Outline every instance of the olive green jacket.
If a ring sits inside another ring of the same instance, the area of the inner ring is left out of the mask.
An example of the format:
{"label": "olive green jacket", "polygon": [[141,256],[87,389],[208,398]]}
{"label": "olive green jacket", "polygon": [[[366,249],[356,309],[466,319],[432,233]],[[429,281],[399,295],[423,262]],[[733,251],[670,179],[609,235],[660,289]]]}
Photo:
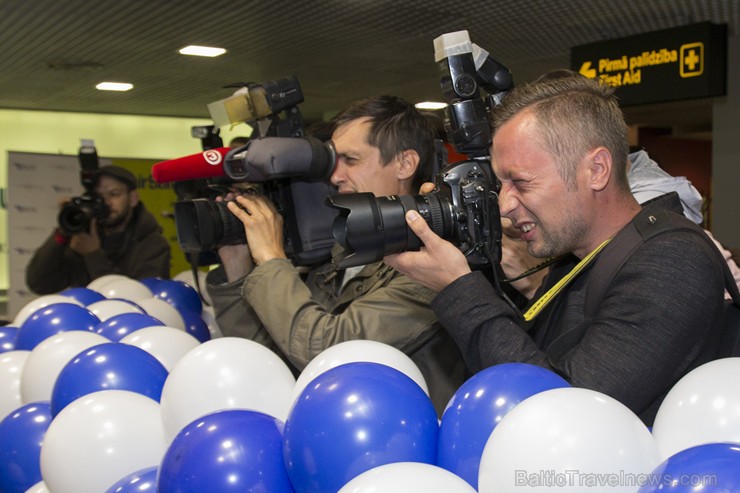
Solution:
{"label": "olive green jacket", "polygon": [[429,305],[435,294],[381,262],[367,265],[340,290],[342,272],[327,264],[312,270],[304,280],[289,260],[274,259],[257,267],[242,280],[228,284],[217,284],[225,279],[221,268],[209,273],[207,284],[209,293],[213,301],[218,325],[225,336],[247,337],[278,351],[300,371],[320,352],[340,342],[363,339],[385,343],[403,351],[416,363],[424,376],[437,412],[441,414],[449,400],[467,376],[462,358],[454,342],[439,324]]}

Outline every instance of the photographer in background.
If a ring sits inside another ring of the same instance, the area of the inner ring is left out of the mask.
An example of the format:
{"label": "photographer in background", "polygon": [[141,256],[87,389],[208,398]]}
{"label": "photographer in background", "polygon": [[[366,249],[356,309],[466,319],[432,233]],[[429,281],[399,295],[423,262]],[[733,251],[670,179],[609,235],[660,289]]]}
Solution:
{"label": "photographer in background", "polygon": [[[300,371],[320,352],[340,342],[363,339],[386,343],[404,352],[417,364],[424,376],[437,412],[441,413],[466,376],[462,357],[449,336],[438,324],[429,304],[435,294],[380,261],[368,265],[342,270],[329,263],[311,269],[304,277],[286,257],[282,235],[282,219],[271,202],[264,197],[245,194],[228,203],[229,209],[244,225],[248,247],[243,249],[243,257],[237,261],[232,247],[227,258],[219,249],[224,266],[208,274],[208,292],[213,300],[218,323],[224,335],[248,337],[269,346],[273,344]],[[337,162],[330,181],[342,193],[371,192],[377,196],[396,194],[412,194],[426,180],[431,178],[434,155],[434,132],[428,118],[406,101],[393,96],[380,96],[354,102],[334,119],[332,140],[336,148]]]}
{"label": "photographer in background", "polygon": [[92,219],[87,230],[72,235],[60,227],[36,250],[26,269],[26,283],[31,290],[38,294],[57,293],[69,287],[85,286],[95,279],[108,274],[120,274],[136,279],[151,277],[169,278],[170,247],[155,219],[140,201],[136,188],[136,177],[126,169],[113,165],[100,167],[95,174],[95,191],[103,200],[109,211],[103,220]]}
{"label": "photographer in background", "polygon": [[[627,179],[627,127],[612,88],[570,72],[558,71],[528,85],[517,87],[492,112],[492,168],[501,183],[499,198],[500,211],[520,231],[531,255],[541,258],[563,256],[553,267],[524,317],[496,294],[492,286],[478,273],[472,273],[460,249],[434,234],[414,210],[405,214],[409,226],[425,244],[421,251],[386,256],[386,262],[439,293],[431,303],[434,311],[460,347],[469,368],[474,371],[502,363],[521,362],[546,367],[564,376],[572,385],[602,392],[619,400],[650,425],[667,391],[691,369],[717,356],[723,301],[722,259],[692,223],[680,214],[668,211],[676,196],[665,196],[643,209],[632,196]],[[633,231],[638,236],[637,248],[609,281],[594,275],[611,259],[620,258],[620,246]],[[593,313],[588,313],[590,284],[605,290]],[[655,232],[653,225],[666,230],[640,242],[644,230]],[[692,231],[670,228],[678,224]]]}

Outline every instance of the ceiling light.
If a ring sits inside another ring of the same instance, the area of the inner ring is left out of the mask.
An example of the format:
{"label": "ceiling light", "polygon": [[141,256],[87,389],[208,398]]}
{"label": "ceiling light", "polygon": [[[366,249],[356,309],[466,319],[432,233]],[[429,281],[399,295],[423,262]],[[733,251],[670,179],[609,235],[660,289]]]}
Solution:
{"label": "ceiling light", "polygon": [[112,82],[102,82],[96,85],[96,89],[100,90],[115,91],[127,91],[133,89],[133,84],[128,83]]}
{"label": "ceiling light", "polygon": [[185,55],[201,56],[206,57],[215,57],[224,54],[226,51],[226,49],[214,47],[200,46],[195,45],[191,45],[186,47],[179,50],[179,53]]}
{"label": "ceiling light", "polygon": [[415,104],[415,108],[422,110],[437,110],[442,109],[448,106],[447,103],[427,101]]}

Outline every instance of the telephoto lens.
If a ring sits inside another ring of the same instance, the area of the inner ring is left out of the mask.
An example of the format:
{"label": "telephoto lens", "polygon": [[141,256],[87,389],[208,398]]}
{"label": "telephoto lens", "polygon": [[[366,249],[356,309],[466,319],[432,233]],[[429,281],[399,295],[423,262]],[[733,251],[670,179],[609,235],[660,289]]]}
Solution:
{"label": "telephoto lens", "polygon": [[333,234],[336,241],[343,246],[344,252],[332,259],[338,268],[343,268],[368,264],[379,260],[389,254],[419,249],[422,243],[406,224],[405,215],[408,210],[416,210],[426,221],[434,232],[444,238],[451,238],[453,234],[454,209],[450,203],[434,193],[423,196],[395,195],[376,197],[371,193],[337,194],[329,198],[330,203],[340,211],[333,224]]}

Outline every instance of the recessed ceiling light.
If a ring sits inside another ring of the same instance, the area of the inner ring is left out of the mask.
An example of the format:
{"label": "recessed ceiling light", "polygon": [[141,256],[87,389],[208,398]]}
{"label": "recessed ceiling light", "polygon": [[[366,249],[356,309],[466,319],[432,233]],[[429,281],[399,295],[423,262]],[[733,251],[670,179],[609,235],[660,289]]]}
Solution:
{"label": "recessed ceiling light", "polygon": [[96,89],[100,90],[115,91],[127,91],[133,89],[133,84],[128,83],[110,82],[102,82],[96,85]]}
{"label": "recessed ceiling light", "polygon": [[422,102],[415,104],[415,108],[423,110],[435,110],[442,109],[448,106],[447,103],[437,102],[425,101],[427,102]]}
{"label": "recessed ceiling light", "polygon": [[186,47],[179,50],[179,53],[185,55],[201,56],[206,57],[215,57],[224,54],[226,51],[226,49],[215,47],[199,46],[195,45],[191,45]]}

